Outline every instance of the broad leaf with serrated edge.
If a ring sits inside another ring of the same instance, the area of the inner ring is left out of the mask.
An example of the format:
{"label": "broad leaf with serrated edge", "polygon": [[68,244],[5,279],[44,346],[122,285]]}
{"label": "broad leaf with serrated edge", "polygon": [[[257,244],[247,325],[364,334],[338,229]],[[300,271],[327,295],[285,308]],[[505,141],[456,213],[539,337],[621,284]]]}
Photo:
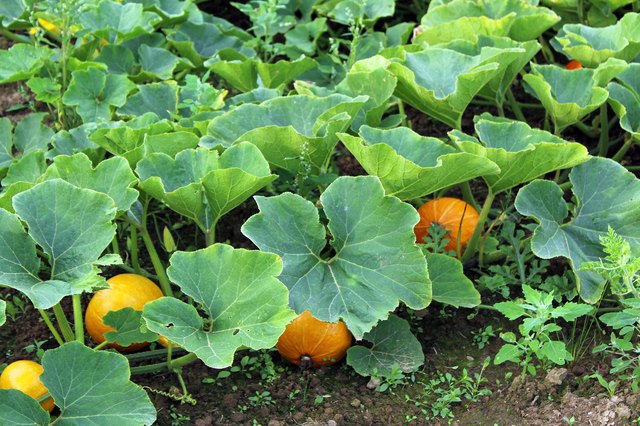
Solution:
{"label": "broad leaf with serrated edge", "polygon": [[0,50],[0,84],[23,80],[26,80],[33,76],[41,69],[48,57],[52,55],[52,51],[46,48],[23,43],[17,43],[7,50]]}
{"label": "broad leaf with serrated edge", "polygon": [[105,340],[110,343],[115,343],[121,346],[126,347],[136,343],[156,341],[158,337],[156,333],[150,332],[143,328],[142,312],[128,307],[115,311],[111,311],[106,314],[103,319],[105,325],[114,329],[116,331],[109,331],[104,333]]}
{"label": "broad leaf with serrated edge", "polygon": [[86,70],[73,71],[71,82],[63,97],[64,104],[77,106],[77,112],[85,123],[112,120],[113,108],[123,106],[127,100],[127,95],[135,86],[125,75],[109,74],[96,68],[92,67]]}
{"label": "broad leaf with serrated edge", "polygon": [[569,207],[563,198],[564,193],[558,185],[551,181],[537,180],[522,188],[516,197],[515,206],[520,214],[534,218],[539,223],[534,232],[532,240],[532,251],[539,257],[546,259],[562,256],[568,259],[576,275],[577,286],[581,297],[589,303],[596,303],[601,297],[605,287],[605,279],[598,274],[580,269],[582,262],[597,260],[605,257],[599,238],[607,235],[608,227],[612,228],[631,245],[632,251],[640,256],[640,181],[632,174],[619,164],[609,159],[601,158],[593,158],[587,162],[575,167],[569,175],[577,204],[573,217],[570,221],[565,223],[569,212]]}
{"label": "broad leaf with serrated edge", "polygon": [[41,246],[49,261],[51,268],[51,278],[70,282],[84,278],[89,274],[95,273],[93,266],[113,238],[116,226],[112,223],[116,212],[113,200],[106,195],[95,191],[77,187],[60,179],[55,179],[43,182],[26,191],[14,196],[13,206],[19,218],[28,224],[29,234],[37,244]]}
{"label": "broad leaf with serrated edge", "polygon": [[419,220],[414,208],[394,197],[384,195],[383,187],[375,176],[340,177],[327,188],[319,199],[329,221],[328,229],[332,236],[331,245],[333,255],[325,256],[326,228],[320,223],[318,211],[314,204],[297,195],[286,193],[271,198],[255,197],[260,213],[253,216],[243,224],[242,232],[262,250],[278,254],[285,261],[285,268],[280,278],[290,290],[290,305],[298,314],[309,309],[313,316],[324,321],[335,322],[342,319],[358,340],[399,305],[400,300],[415,310],[428,305],[431,300],[431,285],[424,256],[415,244],[414,226]]}
{"label": "broad leaf with serrated edge", "polygon": [[96,351],[76,342],[70,342],[58,348],[47,350],[42,359],[43,372],[40,379],[60,409],[60,414],[54,424],[64,426],[83,426],[89,423],[96,426],[111,426],[115,424],[124,426],[151,425],[156,419],[156,410],[143,389],[130,381],[129,363],[125,357],[114,352]]}
{"label": "broad leaf with serrated edge", "polygon": [[141,4],[131,3],[124,4],[111,0],[103,0],[94,3],[79,15],[79,20],[85,29],[99,37],[107,39],[112,42],[117,41],[111,39],[110,34],[112,30],[116,33],[118,42],[135,38],[144,34],[153,32],[155,27],[152,27],[162,19],[154,13],[143,11],[143,7]]}
{"label": "broad leaf with serrated edge", "polygon": [[204,232],[209,232],[223,215],[239,205],[258,190],[274,180],[277,176],[270,173],[269,166],[258,148],[247,142],[229,147],[220,157],[217,151],[200,148],[196,150],[190,149],[178,153],[174,159],[163,153],[154,153],[139,162],[136,171],[141,180],[140,186],[153,197],[164,202],[173,210],[194,220]]}
{"label": "broad leaf with serrated edge", "polygon": [[269,163],[297,174],[309,164],[314,172],[320,170],[330,158],[338,141],[336,133],[346,130],[366,100],[365,97],[351,98],[343,95],[335,94],[327,97],[314,97],[306,95],[298,95],[274,98],[257,105],[245,104],[211,120],[208,129],[208,135],[202,138],[200,145],[210,148],[220,145],[226,148],[237,142],[248,141],[258,146]]}
{"label": "broad leaf with serrated edge", "polygon": [[0,118],[0,171],[9,166],[15,157],[19,157],[34,151],[47,151],[54,133],[52,129],[41,122],[46,117],[46,113],[35,113],[27,116],[17,123],[13,135],[11,121],[7,118]]}
{"label": "broad leaf with serrated edge", "polygon": [[101,161],[94,169],[90,159],[83,152],[72,156],[59,155],[54,158],[53,164],[49,166],[44,176],[45,180],[60,178],[80,188],[91,189],[105,194],[111,197],[119,211],[126,211],[138,197],[138,191],[132,188],[137,180],[126,160],[121,157],[114,157]]}
{"label": "broad leaf with serrated edge", "polygon": [[289,322],[296,316],[288,307],[288,290],[276,277],[282,272],[282,261],[274,254],[235,248],[222,244],[215,244],[204,249],[193,252],[177,252],[172,255],[167,272],[172,282],[179,286],[182,292],[193,298],[208,317],[206,324],[194,306],[173,298],[164,297],[145,304],[143,316],[149,330],[158,333],[198,356],[208,366],[214,368],[225,368],[233,363],[234,353],[240,348],[264,349],[273,347]]}
{"label": "broad leaf with serrated edge", "polygon": [[138,86],[139,91],[130,97],[127,101],[117,112],[120,115],[136,117],[151,112],[161,119],[170,119],[172,115],[177,113],[178,100],[179,100],[178,86],[172,81],[161,82]]}
{"label": "broad leaf with serrated edge", "polygon": [[620,127],[633,135],[636,140],[640,140],[640,63],[631,63],[624,71],[619,74],[616,79],[620,82],[611,82],[607,87],[609,94],[609,102],[620,120]]}
{"label": "broad leaf with serrated edge", "polygon": [[48,413],[44,411],[37,401],[23,392],[15,389],[0,389],[0,423],[4,426],[48,426],[50,419]]}
{"label": "broad leaf with serrated edge", "polygon": [[568,126],[574,124],[589,113],[595,110],[608,99],[608,91],[602,87],[628,66],[624,61],[616,59],[610,59],[599,65],[597,69],[583,69],[570,70],[554,65],[541,65],[531,64],[531,73],[526,74],[523,78],[526,84],[525,89],[539,99],[553,120],[558,131],[562,130]]}
{"label": "broad leaf with serrated edge", "polygon": [[387,195],[393,195],[403,200],[411,200],[480,176],[495,174],[500,171],[497,165],[484,156],[461,152],[435,138],[421,136],[406,127],[385,130],[362,126],[360,130],[360,138],[345,134],[338,134],[339,138],[360,163],[367,173],[379,177]]}
{"label": "broad leaf with serrated edge", "polygon": [[476,131],[481,141],[458,131],[450,131],[450,137],[463,151],[488,158],[500,167],[500,173],[483,175],[483,178],[494,194],[501,192],[555,170],[569,168],[586,161],[589,157],[586,147],[578,143],[568,142],[545,131],[533,129],[523,122],[491,116],[488,112],[474,118]]}
{"label": "broad leaf with serrated edge", "polygon": [[369,332],[363,336],[363,340],[372,343],[370,347],[360,345],[352,346],[347,352],[347,364],[354,368],[357,373],[363,376],[371,376],[388,377],[393,371],[394,366],[406,373],[415,371],[425,362],[421,344],[412,333],[408,321],[391,314],[389,318],[379,323]]}
{"label": "broad leaf with serrated edge", "polygon": [[479,305],[481,301],[480,294],[476,289],[472,281],[465,276],[462,263],[458,260],[452,257],[445,255],[432,253],[426,255],[429,274],[432,284],[432,300],[457,307],[462,307],[471,308]]}

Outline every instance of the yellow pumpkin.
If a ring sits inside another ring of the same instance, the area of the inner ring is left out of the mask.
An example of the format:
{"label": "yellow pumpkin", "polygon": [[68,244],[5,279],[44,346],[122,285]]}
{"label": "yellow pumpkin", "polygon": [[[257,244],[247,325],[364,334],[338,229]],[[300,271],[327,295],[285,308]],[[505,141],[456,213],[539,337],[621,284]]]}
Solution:
{"label": "yellow pumpkin", "polygon": [[343,358],[352,341],[352,335],[343,322],[332,323],[321,321],[312,316],[308,310],[301,314],[288,325],[276,344],[276,348],[283,357],[289,361],[304,368],[331,365]]}
{"label": "yellow pumpkin", "polygon": [[[48,393],[47,389],[40,380],[40,376],[43,372],[43,368],[39,363],[28,360],[20,360],[14,362],[7,366],[0,376],[0,389],[14,389],[19,390],[37,400],[44,395]],[[48,398],[40,404],[42,408],[50,412],[54,409],[54,402],[52,398]]]}
{"label": "yellow pumpkin", "polygon": [[[119,274],[106,281],[110,287],[96,292],[90,301],[85,313],[85,323],[88,332],[96,342],[101,343],[105,340],[104,333],[115,330],[105,325],[102,318],[110,311],[116,311],[128,307],[141,311],[147,302],[160,298],[163,294],[159,287],[152,281],[143,276],[135,274]],[[124,352],[139,350],[146,347],[149,343],[136,343],[126,347],[113,344],[108,345]]]}

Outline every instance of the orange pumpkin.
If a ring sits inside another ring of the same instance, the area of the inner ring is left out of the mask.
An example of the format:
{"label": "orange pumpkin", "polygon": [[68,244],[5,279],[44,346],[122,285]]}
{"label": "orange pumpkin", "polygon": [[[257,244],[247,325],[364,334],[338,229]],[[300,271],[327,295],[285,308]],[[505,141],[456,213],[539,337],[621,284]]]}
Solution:
{"label": "orange pumpkin", "polygon": [[[48,393],[47,389],[40,380],[40,376],[43,372],[43,368],[39,363],[28,360],[20,360],[14,362],[7,366],[0,376],[0,389],[14,389],[19,390],[37,400],[44,395]],[[54,402],[51,397],[40,403],[42,408],[50,412],[54,409]]]}
{"label": "orange pumpkin", "polygon": [[324,366],[334,364],[343,358],[352,341],[352,336],[343,322],[332,323],[321,321],[313,317],[309,311],[305,311],[289,324],[277,342],[276,347],[281,355],[291,363],[302,366],[303,368]]}
{"label": "orange pumpkin", "polygon": [[583,66],[579,61],[575,60],[570,60],[565,66],[566,69],[571,70],[579,69],[583,68]]}
{"label": "orange pumpkin", "polygon": [[[141,311],[147,302],[160,298],[163,294],[159,287],[152,281],[140,275],[134,274],[119,274],[106,281],[110,287],[96,292],[90,301],[85,313],[85,320],[87,331],[96,342],[101,343],[105,340],[104,333],[115,330],[105,325],[102,318],[110,311],[116,311],[128,307]],[[113,344],[108,345],[119,350],[128,352],[138,350],[147,346],[148,342],[143,342],[124,347]]]}
{"label": "orange pumpkin", "polygon": [[449,241],[444,249],[451,251],[455,251],[457,247],[458,238],[460,238],[460,246],[464,247],[471,238],[479,219],[479,214],[471,205],[462,200],[449,197],[444,197],[429,201],[421,206],[418,210],[420,216],[420,220],[414,228],[414,232],[418,243],[423,243],[425,238],[428,234],[427,230],[430,226],[432,222],[436,222],[441,227],[449,231],[448,237]]}

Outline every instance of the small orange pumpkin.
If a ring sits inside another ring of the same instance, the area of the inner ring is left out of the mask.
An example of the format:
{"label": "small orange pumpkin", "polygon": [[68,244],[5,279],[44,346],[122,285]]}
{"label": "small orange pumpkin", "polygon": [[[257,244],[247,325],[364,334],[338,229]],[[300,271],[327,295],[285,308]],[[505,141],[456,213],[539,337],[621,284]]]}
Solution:
{"label": "small orange pumpkin", "polygon": [[336,323],[325,322],[315,319],[308,310],[301,314],[288,325],[276,344],[276,348],[282,356],[290,362],[305,368],[331,365],[339,361],[345,356],[347,349],[351,346],[352,336],[344,323],[340,321]]}
{"label": "small orange pumpkin", "polygon": [[[85,320],[87,331],[96,343],[101,343],[105,340],[104,333],[115,330],[105,325],[102,318],[110,311],[116,311],[128,307],[141,311],[147,302],[160,298],[163,294],[159,287],[152,281],[143,276],[135,274],[119,274],[106,281],[110,287],[96,292],[90,301],[85,313]],[[148,342],[143,342],[124,347],[113,344],[108,345],[124,352],[139,350],[147,346]]]}
{"label": "small orange pumpkin", "polygon": [[570,60],[565,66],[566,69],[568,70],[572,70],[579,69],[583,68],[583,66],[579,61],[575,60]]}
{"label": "small orange pumpkin", "polygon": [[[40,376],[43,372],[43,368],[39,363],[28,360],[18,360],[8,365],[0,376],[0,389],[15,389],[23,392],[36,400],[49,392],[40,380]],[[51,397],[40,403],[41,407],[47,411],[51,412],[54,407],[54,401]]]}
{"label": "small orange pumpkin", "polygon": [[462,200],[449,197],[445,197],[437,199],[431,200],[421,206],[418,210],[420,216],[420,220],[414,228],[414,232],[418,243],[423,243],[425,238],[428,234],[427,230],[434,221],[449,232],[448,237],[449,241],[445,247],[446,250],[455,251],[457,247],[458,238],[460,238],[460,246],[464,247],[471,238],[479,219],[479,214],[471,205]]}

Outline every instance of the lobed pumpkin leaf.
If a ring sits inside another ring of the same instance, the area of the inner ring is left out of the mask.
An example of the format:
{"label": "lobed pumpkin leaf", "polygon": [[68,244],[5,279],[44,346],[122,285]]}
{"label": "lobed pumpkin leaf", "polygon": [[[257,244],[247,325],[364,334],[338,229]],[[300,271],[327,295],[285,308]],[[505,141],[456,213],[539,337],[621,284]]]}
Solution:
{"label": "lobed pumpkin leaf", "polygon": [[389,318],[379,323],[370,331],[363,335],[363,340],[372,343],[370,347],[359,345],[352,346],[347,352],[347,364],[354,368],[357,373],[363,376],[389,377],[398,368],[406,373],[417,371],[424,362],[424,356],[421,344],[413,334],[407,321],[391,314]]}
{"label": "lobed pumpkin leaf", "polygon": [[613,82],[608,84],[607,89],[609,92],[609,102],[620,120],[620,126],[638,140],[640,140],[640,64],[636,63],[630,63],[627,68],[616,77],[619,82]]}
{"label": "lobed pumpkin leaf", "polygon": [[376,176],[380,179],[387,195],[392,195],[404,200],[409,200],[424,196],[444,188],[481,176],[498,173],[500,169],[495,163],[483,156],[456,151],[456,149],[435,138],[421,136],[406,127],[386,130],[364,126],[360,127],[360,138],[344,134],[337,135],[362,166],[368,174]]}
{"label": "lobed pumpkin leaf", "polygon": [[608,99],[608,91],[602,87],[628,66],[625,62],[617,59],[609,59],[595,69],[582,69],[570,70],[554,65],[543,65],[531,64],[531,72],[523,77],[526,83],[525,89],[539,99],[553,120],[558,131],[562,130],[568,126],[574,124],[589,113],[595,110]]}
{"label": "lobed pumpkin leaf", "polygon": [[45,426],[49,425],[49,415],[40,405],[35,399],[21,391],[13,389],[0,389],[0,424],[7,426]]}
{"label": "lobed pumpkin leaf", "polygon": [[537,129],[533,129],[523,122],[493,116],[487,113],[474,117],[476,131],[479,136],[479,140],[458,131],[453,131],[449,134],[452,139],[463,151],[487,158],[497,164],[500,169],[499,173],[487,174],[482,177],[494,194],[507,190],[519,184],[527,182],[550,172],[560,169],[569,168],[586,161],[589,157],[586,147],[578,143],[568,142],[548,132]]}
{"label": "lobed pumpkin leaf", "polygon": [[115,311],[111,311],[106,314],[103,319],[105,325],[112,327],[116,331],[109,331],[104,333],[105,340],[110,343],[115,343],[121,346],[126,347],[136,343],[157,341],[158,335],[154,333],[147,330],[142,319],[142,312],[128,307]]}
{"label": "lobed pumpkin leaf", "polygon": [[494,0],[490,1],[476,0],[455,0],[444,2],[431,2],[428,11],[421,20],[418,34],[413,43],[424,43],[435,44],[460,39],[475,40],[479,35],[502,36],[507,36],[517,41],[533,40],[562,19],[550,9],[537,6],[537,1],[533,3],[527,0]]}
{"label": "lobed pumpkin leaf", "polygon": [[209,123],[207,136],[201,138],[200,145],[209,148],[219,146],[228,147],[241,141],[247,141],[256,145],[271,165],[296,173],[308,171],[307,167],[316,172],[322,168],[330,158],[338,141],[336,133],[347,129],[366,100],[365,97],[352,98],[338,94],[325,97],[314,97],[306,95],[297,95],[270,99],[258,105],[244,104],[214,119]]}
{"label": "lobed pumpkin leaf", "polygon": [[120,107],[125,104],[128,94],[135,86],[125,75],[108,74],[94,67],[84,70],[74,71],[68,88],[63,97],[64,104],[75,106],[77,112],[85,123],[89,122],[110,121],[112,116],[114,107]]}
{"label": "lobed pumpkin leaf", "polygon": [[635,255],[640,255],[640,182],[637,178],[618,163],[606,158],[593,158],[588,161],[575,167],[569,175],[576,200],[576,207],[570,222],[565,221],[569,214],[569,207],[563,198],[563,192],[558,185],[551,181],[539,180],[530,183],[519,191],[514,204],[519,213],[534,218],[539,224],[534,231],[532,239],[532,251],[539,257],[546,259],[561,256],[568,259],[575,274],[579,293],[583,300],[589,303],[596,303],[601,297],[605,287],[605,278],[592,272],[580,270],[581,263],[589,261],[597,261],[605,256],[599,238],[606,235],[609,227],[613,228],[615,232],[629,242]]}
{"label": "lobed pumpkin leaf", "polygon": [[117,112],[119,115],[135,117],[150,113],[154,114],[161,119],[171,119],[177,113],[179,97],[179,92],[177,84],[172,81],[153,83],[138,86],[139,91],[127,99],[126,103],[119,108]]}
{"label": "lobed pumpkin leaf", "polygon": [[158,333],[198,356],[207,366],[214,368],[224,368],[232,365],[234,354],[239,348],[265,349],[273,347],[289,322],[296,316],[288,307],[288,290],[276,277],[282,272],[282,261],[273,254],[234,248],[223,244],[216,244],[193,252],[177,252],[172,255],[167,273],[172,281],[187,295],[193,298],[200,308],[208,317],[205,322],[195,307],[178,299],[165,297],[147,303],[144,308],[143,316],[149,330]]}
{"label": "lobed pumpkin leaf", "polygon": [[93,350],[77,342],[69,342],[58,348],[47,350],[42,359],[43,372],[40,379],[60,409],[60,414],[55,421],[55,425],[68,426],[80,426],[89,423],[97,426],[124,425],[150,425],[156,421],[156,411],[145,391],[139,386],[130,381],[129,363],[125,357],[114,352]]}
{"label": "lobed pumpkin leaf", "polygon": [[472,281],[465,276],[462,263],[458,259],[445,255],[432,253],[426,255],[429,274],[432,284],[432,299],[438,302],[456,307],[460,307],[471,308],[477,306],[481,303],[480,293],[476,289]]}
{"label": "lobed pumpkin leaf", "polygon": [[584,67],[595,68],[611,58],[616,58],[630,62],[640,53],[640,14],[631,12],[624,14],[621,19],[614,24],[606,27],[596,28],[581,24],[565,24],[558,33],[551,41],[552,46],[570,59],[574,59],[580,62]]}
{"label": "lobed pumpkin leaf", "polygon": [[136,171],[141,180],[140,187],[154,197],[162,201],[175,211],[194,220],[204,232],[209,233],[221,217],[239,205],[258,190],[274,180],[277,176],[270,173],[269,166],[258,148],[249,143],[243,142],[228,148],[220,157],[217,151],[200,148],[181,151],[174,159],[164,153],[154,153],[139,162]]}
{"label": "lobed pumpkin leaf", "polygon": [[419,220],[414,208],[394,197],[385,196],[382,186],[376,176],[338,177],[319,198],[329,222],[328,229],[332,237],[330,245],[331,255],[326,254],[326,229],[319,221],[318,211],[312,203],[297,195],[286,193],[273,197],[255,197],[260,212],[247,220],[241,231],[262,250],[275,253],[283,258],[285,267],[280,277],[290,290],[290,305],[298,314],[309,309],[314,317],[324,321],[335,322],[342,319],[356,338],[360,339],[402,301],[412,308],[419,309],[428,305],[431,299],[431,285],[424,256],[416,245],[413,227]]}
{"label": "lobed pumpkin leaf", "polygon": [[17,43],[7,50],[0,50],[0,84],[24,80],[27,80],[37,74],[39,70],[43,67],[47,59],[53,55],[53,50],[40,46],[35,46],[24,43]]}
{"label": "lobed pumpkin leaf", "polygon": [[[154,31],[154,26],[162,19],[154,13],[143,11],[143,5],[131,2],[123,4],[112,0],[101,0],[99,1],[90,3],[88,8],[79,15],[79,21],[85,29],[89,31],[98,37],[106,39],[114,43],[132,39]],[[111,36],[112,30],[118,37],[114,40]]]}
{"label": "lobed pumpkin leaf", "polygon": [[[114,201],[106,195],[92,190],[79,188],[58,178],[40,183],[28,190],[13,196],[13,206],[17,215],[28,225],[29,235],[42,249],[47,256],[51,269],[51,279],[69,282],[78,282],[96,274],[94,265],[115,234],[115,226],[112,222],[116,212]],[[28,242],[29,248],[33,242]],[[32,265],[30,271],[34,270]]]}
{"label": "lobed pumpkin leaf", "polygon": [[[35,113],[27,116],[17,123],[14,130],[11,121],[7,118],[0,118],[0,174],[8,168],[14,160],[19,160],[20,157],[35,151],[47,152],[48,148],[54,133],[52,129],[42,123],[47,114],[43,113]],[[4,187],[8,183],[3,183]]]}
{"label": "lobed pumpkin leaf", "polygon": [[138,197],[138,191],[131,187],[137,183],[137,179],[125,159],[121,157],[114,157],[101,161],[94,169],[90,159],[83,152],[72,156],[59,155],[53,159],[53,163],[47,169],[44,175],[44,180],[61,179],[80,188],[90,189],[107,195],[112,198],[118,211],[127,211]]}
{"label": "lobed pumpkin leaf", "polygon": [[0,22],[3,27],[9,27],[13,23],[19,20],[19,19],[24,13],[27,9],[27,5],[24,0],[6,0],[0,3]]}

